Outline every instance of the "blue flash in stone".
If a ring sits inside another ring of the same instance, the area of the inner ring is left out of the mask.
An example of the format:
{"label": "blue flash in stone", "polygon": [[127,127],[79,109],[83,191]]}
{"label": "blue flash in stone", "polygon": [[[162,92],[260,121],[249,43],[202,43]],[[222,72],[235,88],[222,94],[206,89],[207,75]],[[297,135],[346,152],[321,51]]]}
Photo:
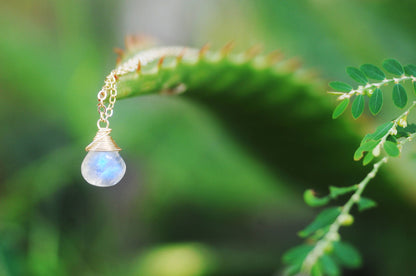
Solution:
{"label": "blue flash in stone", "polygon": [[118,183],[124,176],[126,169],[126,165],[119,153],[120,149],[109,135],[112,129],[104,128],[98,131],[93,141],[86,149],[88,153],[84,159],[81,166],[81,171],[82,175],[87,182],[95,186],[106,187],[112,186]]}
{"label": "blue flash in stone", "polygon": [[126,170],[126,166],[124,161],[121,157],[118,151],[89,151],[82,163],[81,170],[83,176],[86,181],[91,184],[96,186],[105,187],[112,186],[118,183],[122,179],[124,175]]}

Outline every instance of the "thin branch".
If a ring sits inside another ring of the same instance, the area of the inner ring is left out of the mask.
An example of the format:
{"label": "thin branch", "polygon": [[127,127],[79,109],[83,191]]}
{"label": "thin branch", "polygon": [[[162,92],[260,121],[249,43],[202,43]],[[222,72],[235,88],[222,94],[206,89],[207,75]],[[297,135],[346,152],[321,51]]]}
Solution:
{"label": "thin branch", "polygon": [[[302,273],[310,274],[312,268],[317,262],[322,255],[324,255],[326,249],[334,242],[340,240],[339,229],[350,215],[351,208],[358,203],[364,190],[370,181],[370,180],[374,178],[382,165],[388,161],[388,157],[384,157],[379,161],[374,164],[373,168],[362,181],[358,184],[358,188],[342,208],[341,212],[330,226],[328,231],[315,245],[315,246],[306,257],[302,265]],[[394,134],[399,123],[403,118],[406,118],[409,113],[416,105],[416,101],[414,101],[410,107],[402,114],[395,119],[392,126],[389,130],[386,135],[382,137],[379,145],[385,142],[388,136]],[[400,141],[399,142],[399,150],[401,151],[404,144],[412,140],[416,136],[416,132],[405,139]]]}
{"label": "thin branch", "polygon": [[411,80],[414,82],[416,81],[416,77],[414,76],[410,76],[402,75],[401,77],[388,79],[387,78],[380,82],[372,83],[368,83],[364,86],[360,86],[356,89],[351,90],[350,92],[339,92],[335,91],[333,92],[331,91],[327,93],[334,94],[342,94],[336,99],[340,100],[344,100],[343,99],[349,98],[355,95],[363,95],[367,91],[371,94],[376,88],[380,88],[381,86],[385,86],[389,84],[403,82],[407,80]]}

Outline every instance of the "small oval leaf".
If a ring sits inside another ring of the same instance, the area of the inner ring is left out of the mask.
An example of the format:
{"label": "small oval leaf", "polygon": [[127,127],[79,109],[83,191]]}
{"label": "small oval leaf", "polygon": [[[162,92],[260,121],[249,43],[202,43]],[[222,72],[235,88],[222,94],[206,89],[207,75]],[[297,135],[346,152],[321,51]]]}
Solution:
{"label": "small oval leaf", "polygon": [[354,156],[354,160],[356,161],[360,160],[363,156],[365,152],[367,152],[371,151],[379,144],[379,140],[370,140],[363,142],[357,150],[355,151]]}
{"label": "small oval leaf", "polygon": [[346,187],[340,187],[330,186],[330,194],[331,198],[336,198],[339,196],[344,195],[348,193],[350,193],[357,190],[358,188],[357,184],[352,186]]}
{"label": "small oval leaf", "polygon": [[400,108],[404,108],[406,106],[407,102],[407,95],[405,90],[403,86],[399,83],[398,83],[394,85],[393,90],[393,101],[396,106]]}
{"label": "small oval leaf", "polygon": [[324,276],[321,264],[319,261],[313,265],[311,269],[310,276]]}
{"label": "small oval leaf", "polygon": [[353,88],[349,84],[342,82],[338,81],[334,81],[329,83],[329,86],[337,91],[342,92],[350,92]]}
{"label": "small oval leaf", "polygon": [[284,263],[289,264],[294,263],[298,263],[298,262],[302,263],[305,258],[308,254],[313,248],[313,245],[304,244],[292,248],[287,251],[283,256],[282,259]]}
{"label": "small oval leaf", "polygon": [[332,115],[332,118],[335,119],[342,115],[348,106],[351,99],[347,98],[343,100],[342,100],[335,109]]}
{"label": "small oval leaf", "polygon": [[364,110],[364,100],[365,100],[363,95],[357,95],[354,100],[352,104],[352,115],[354,119],[355,119],[359,118],[362,114]]}
{"label": "small oval leaf", "polygon": [[359,211],[363,211],[367,209],[372,208],[377,206],[377,203],[369,198],[361,197],[358,202],[358,209]]}
{"label": "small oval leaf", "polygon": [[341,212],[341,208],[339,207],[332,207],[324,210],[316,217],[314,221],[310,224],[303,230],[299,232],[299,236],[304,238],[312,234],[316,231],[329,225],[333,223]]}
{"label": "small oval leaf", "polygon": [[371,134],[371,139],[378,140],[385,136],[388,132],[393,126],[394,123],[390,121],[390,122],[385,123],[379,126],[373,134]]}
{"label": "small oval leaf", "polygon": [[376,80],[383,80],[386,78],[384,72],[376,66],[371,64],[363,64],[360,68],[368,78]]}
{"label": "small oval leaf", "polygon": [[324,272],[329,276],[339,276],[340,274],[340,270],[338,266],[334,260],[329,256],[325,254],[320,258],[320,261]]}
{"label": "small oval leaf", "polygon": [[362,263],[361,256],[357,250],[352,246],[349,244],[342,242],[337,242],[333,244],[333,252],[334,256],[338,263],[339,263],[349,268],[358,268],[361,264]]}
{"label": "small oval leaf", "polygon": [[384,149],[389,156],[396,157],[400,155],[400,151],[397,146],[397,144],[391,141],[385,141],[384,145]]}
{"label": "small oval leaf", "polygon": [[404,70],[401,64],[397,60],[393,59],[387,59],[385,60],[384,60],[383,64],[382,64],[385,70],[390,73],[396,75],[400,76],[404,74]]}
{"label": "small oval leaf", "polygon": [[359,148],[355,151],[354,156],[355,157],[353,157],[355,161],[357,161],[361,159],[364,155],[364,151],[360,148]]}
{"label": "small oval leaf", "polygon": [[371,153],[373,152],[368,152],[364,158],[363,161],[363,165],[365,166],[369,164],[374,158],[375,156]]}
{"label": "small oval leaf", "polygon": [[346,70],[347,74],[353,79],[359,83],[362,84],[366,84],[368,83],[368,79],[366,77],[363,72],[361,72],[358,68],[352,67],[347,67]]}
{"label": "small oval leaf", "polygon": [[310,189],[309,189],[304,192],[304,199],[305,203],[312,207],[317,207],[325,205],[328,203],[329,203],[330,199],[329,197],[318,197],[316,196],[314,191]]}
{"label": "small oval leaf", "polygon": [[415,65],[409,64],[410,65],[406,65],[404,68],[406,75],[411,76],[415,76],[416,78],[416,67]]}
{"label": "small oval leaf", "polygon": [[373,115],[377,115],[381,109],[381,108],[383,104],[383,94],[380,88],[376,88],[372,95],[371,96],[369,102],[369,107],[370,111]]}
{"label": "small oval leaf", "polygon": [[363,151],[365,152],[370,151],[371,151],[378,145],[380,141],[378,140],[371,140],[367,141],[361,145],[360,146],[359,148]]}

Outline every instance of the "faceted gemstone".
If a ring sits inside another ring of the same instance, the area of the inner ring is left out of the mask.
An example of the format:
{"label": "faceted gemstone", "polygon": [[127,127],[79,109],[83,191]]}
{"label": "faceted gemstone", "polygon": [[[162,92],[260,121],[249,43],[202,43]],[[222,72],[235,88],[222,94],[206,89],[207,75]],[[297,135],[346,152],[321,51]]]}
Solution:
{"label": "faceted gemstone", "polygon": [[112,186],[116,184],[121,180],[124,175],[126,170],[126,166],[124,161],[121,157],[118,151],[89,151],[82,163],[81,167],[81,171],[82,175],[87,182],[91,184],[96,186],[105,187]]}

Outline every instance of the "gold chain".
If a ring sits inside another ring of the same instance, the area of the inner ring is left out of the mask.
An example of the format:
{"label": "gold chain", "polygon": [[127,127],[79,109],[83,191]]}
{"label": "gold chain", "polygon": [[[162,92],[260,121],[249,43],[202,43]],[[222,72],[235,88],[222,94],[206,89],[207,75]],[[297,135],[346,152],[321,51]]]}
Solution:
{"label": "gold chain", "polygon": [[[116,101],[117,91],[116,83],[117,79],[116,70],[114,70],[110,75],[106,77],[105,81],[105,85],[103,87],[99,92],[97,96],[98,100],[98,110],[100,117],[97,122],[98,129],[109,128],[109,123],[108,119],[113,115],[113,111],[114,105]],[[108,102],[107,107],[104,102],[107,98],[109,96]],[[104,122],[105,127],[100,126]]]}

